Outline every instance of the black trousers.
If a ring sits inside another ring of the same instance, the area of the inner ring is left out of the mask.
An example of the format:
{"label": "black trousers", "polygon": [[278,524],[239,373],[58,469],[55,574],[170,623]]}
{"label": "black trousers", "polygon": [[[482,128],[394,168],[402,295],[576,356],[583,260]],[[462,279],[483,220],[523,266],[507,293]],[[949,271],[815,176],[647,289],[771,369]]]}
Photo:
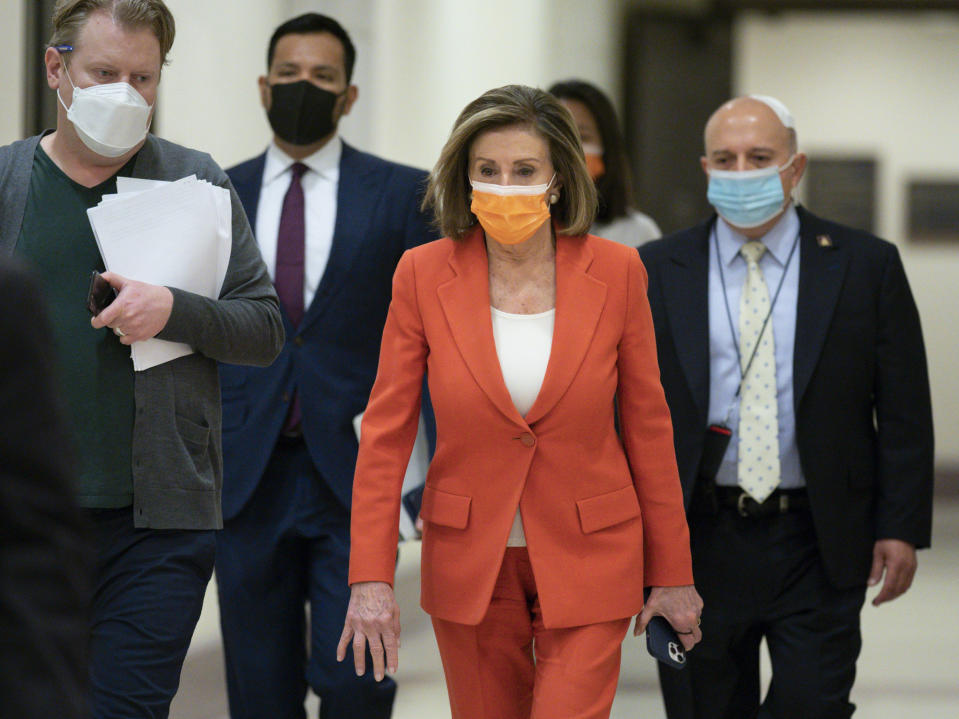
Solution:
{"label": "black trousers", "polygon": [[[743,518],[734,509],[720,509],[718,514],[690,516],[691,544],[696,586],[703,599],[702,642],[688,654],[687,670],[679,671],[660,666],[660,678],[669,719],[846,719],[856,708],[848,700],[855,677],[855,664],[861,647],[860,614],[865,595],[865,586],[840,591],[831,586],[825,575],[817,548],[811,515],[804,511],[759,518]],[[766,697],[760,703],[759,646],[765,637],[772,663],[772,680]]]}

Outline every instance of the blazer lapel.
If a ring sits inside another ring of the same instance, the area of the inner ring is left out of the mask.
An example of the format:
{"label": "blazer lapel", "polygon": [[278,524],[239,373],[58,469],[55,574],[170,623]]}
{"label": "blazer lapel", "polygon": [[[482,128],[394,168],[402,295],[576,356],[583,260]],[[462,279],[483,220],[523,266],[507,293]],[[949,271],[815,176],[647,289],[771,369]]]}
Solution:
{"label": "blazer lapel", "polygon": [[452,279],[438,286],[437,293],[453,339],[476,382],[508,420],[523,426],[527,425],[516,408],[504,382],[493,335],[489,293],[488,262],[482,231],[478,228],[462,240],[455,242],[450,257],[450,264],[455,274]]}
{"label": "blazer lapel", "polygon": [[543,383],[537,398],[526,416],[526,422],[531,425],[547,414],[563,396],[579,370],[591,343],[606,300],[607,285],[586,273],[593,257],[585,237],[556,236],[556,308],[552,347]]}
{"label": "blazer lapel", "polygon": [[826,335],[831,322],[848,265],[848,254],[842,246],[841,239],[824,232],[824,228],[817,228],[816,218],[800,207],[798,211],[800,219],[800,244],[801,252],[793,372],[794,404],[797,408],[807,387],[822,350]]}
{"label": "blazer lapel", "polygon": [[709,397],[709,360],[710,356],[709,333],[708,279],[709,271],[709,239],[713,220],[696,228],[693,236],[676,243],[668,260],[662,264],[661,282],[666,314],[678,358],[695,402],[704,418],[708,413]]}
{"label": "blazer lapel", "polygon": [[376,173],[373,168],[362,162],[362,155],[344,143],[342,152],[337,192],[337,208],[331,249],[325,270],[317,290],[300,326],[300,331],[320,317],[345,281],[355,281],[349,271],[364,244],[370,236],[369,228],[375,213],[373,211],[375,203],[382,193],[382,188],[376,181]]}

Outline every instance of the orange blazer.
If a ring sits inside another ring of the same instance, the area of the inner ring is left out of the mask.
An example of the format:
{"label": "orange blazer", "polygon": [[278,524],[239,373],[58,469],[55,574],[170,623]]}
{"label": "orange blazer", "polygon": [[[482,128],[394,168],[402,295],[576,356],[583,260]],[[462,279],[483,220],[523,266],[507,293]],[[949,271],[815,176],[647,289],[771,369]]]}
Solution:
{"label": "orange blazer", "polygon": [[[631,616],[642,610],[644,587],[692,584],[688,533],[673,446],[671,422],[659,376],[646,273],[636,250],[595,236],[556,237],[556,311],[551,354],[539,396],[525,418],[516,410],[503,379],[492,334],[487,257],[483,233],[478,229],[462,241],[443,239],[406,251],[396,268],[376,380],[363,421],[353,491],[349,582],[394,580],[401,486],[417,429],[423,373],[426,369],[437,428],[436,451],[428,472],[422,507],[421,605],[430,614],[449,621],[477,625],[487,611],[516,510],[519,506],[545,624],[549,628],[581,625]],[[618,404],[622,441],[616,431],[614,404]]]}

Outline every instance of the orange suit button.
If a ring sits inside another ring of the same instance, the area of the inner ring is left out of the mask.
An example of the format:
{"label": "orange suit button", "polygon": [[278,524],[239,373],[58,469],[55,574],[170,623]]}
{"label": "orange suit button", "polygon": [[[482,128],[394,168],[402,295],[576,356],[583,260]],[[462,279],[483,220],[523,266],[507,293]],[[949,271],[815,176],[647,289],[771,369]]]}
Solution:
{"label": "orange suit button", "polygon": [[536,442],[535,438],[529,433],[523,433],[519,438],[522,444],[526,447],[533,447]]}

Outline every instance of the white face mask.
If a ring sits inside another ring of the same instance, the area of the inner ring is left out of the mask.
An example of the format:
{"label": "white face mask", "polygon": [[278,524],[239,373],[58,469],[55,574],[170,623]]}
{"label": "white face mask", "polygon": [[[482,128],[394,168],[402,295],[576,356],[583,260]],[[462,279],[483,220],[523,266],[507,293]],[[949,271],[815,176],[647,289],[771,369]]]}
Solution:
{"label": "white face mask", "polygon": [[111,158],[122,156],[139,144],[146,136],[152,108],[132,86],[125,82],[97,84],[84,88],[74,86],[67,70],[67,76],[73,88],[73,101],[68,109],[64,103],[58,89],[57,94],[59,101],[67,111],[67,117],[73,125],[81,141],[96,154]]}

